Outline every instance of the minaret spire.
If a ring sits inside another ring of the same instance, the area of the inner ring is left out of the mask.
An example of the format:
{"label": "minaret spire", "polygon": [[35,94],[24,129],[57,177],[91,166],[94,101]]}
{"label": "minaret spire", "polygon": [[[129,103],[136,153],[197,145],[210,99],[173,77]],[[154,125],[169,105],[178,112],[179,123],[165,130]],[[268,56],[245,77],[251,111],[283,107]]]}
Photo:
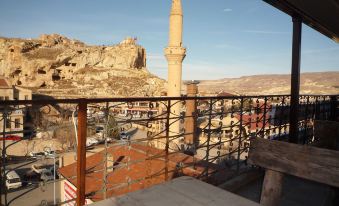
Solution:
{"label": "minaret spire", "polygon": [[182,42],[183,24],[183,12],[182,7],[181,0],[172,0],[172,6],[170,16],[169,38],[169,46],[176,46],[180,47],[182,46]]}
{"label": "minaret spire", "polygon": [[[172,0],[172,6],[170,15],[169,32],[169,40],[168,47],[164,51],[166,58],[168,62],[168,96],[173,97],[181,97],[182,69],[182,63],[186,55],[186,49],[182,47],[183,22],[183,13],[181,0]],[[174,120],[170,128],[170,135],[180,135],[180,121]],[[172,118],[179,118],[181,110],[181,103],[175,103],[171,108],[171,113]]]}

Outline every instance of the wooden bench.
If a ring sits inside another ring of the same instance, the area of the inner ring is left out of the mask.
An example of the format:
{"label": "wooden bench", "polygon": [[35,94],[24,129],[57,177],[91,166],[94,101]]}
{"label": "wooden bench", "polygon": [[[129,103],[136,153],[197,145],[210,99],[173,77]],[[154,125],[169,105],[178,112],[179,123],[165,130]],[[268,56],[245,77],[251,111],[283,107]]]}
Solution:
{"label": "wooden bench", "polygon": [[339,151],[324,149],[310,146],[300,145],[289,143],[258,138],[251,141],[251,145],[249,153],[248,163],[262,167],[266,169],[262,190],[260,204],[268,206],[275,206],[279,205],[282,188],[282,185],[284,173],[306,179],[326,184],[335,187],[339,187]]}
{"label": "wooden bench", "polygon": [[315,120],[314,125],[314,134],[316,141],[314,146],[320,147],[322,148],[335,150],[339,150],[339,122],[331,121],[319,120]]}

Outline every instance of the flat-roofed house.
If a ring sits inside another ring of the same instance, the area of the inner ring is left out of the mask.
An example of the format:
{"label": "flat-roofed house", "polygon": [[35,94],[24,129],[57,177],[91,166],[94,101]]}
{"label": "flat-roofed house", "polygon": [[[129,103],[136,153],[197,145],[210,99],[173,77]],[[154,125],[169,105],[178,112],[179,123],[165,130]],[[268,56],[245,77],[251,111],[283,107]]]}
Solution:
{"label": "flat-roofed house", "polygon": [[[4,131],[3,130],[5,126],[5,132],[14,135],[23,136],[24,123],[25,115],[26,108],[21,106],[12,106],[8,107],[0,106],[0,131]],[[32,100],[32,91],[24,88],[12,86],[4,77],[0,77],[0,101],[17,100]]]}

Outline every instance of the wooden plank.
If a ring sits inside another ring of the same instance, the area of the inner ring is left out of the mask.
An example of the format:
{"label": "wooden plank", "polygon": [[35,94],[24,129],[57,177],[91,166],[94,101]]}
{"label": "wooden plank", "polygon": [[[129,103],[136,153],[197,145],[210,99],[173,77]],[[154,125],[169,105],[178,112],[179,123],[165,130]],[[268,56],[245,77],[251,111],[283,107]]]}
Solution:
{"label": "wooden plank", "polygon": [[262,189],[261,196],[260,205],[269,206],[276,206],[280,204],[282,190],[283,178],[283,173],[278,172],[271,170],[266,170]]}
{"label": "wooden plank", "polygon": [[324,149],[308,146],[288,143],[257,138],[251,142],[251,147],[250,149],[248,163],[260,166],[269,169],[307,179],[333,186],[339,187],[339,151]]}

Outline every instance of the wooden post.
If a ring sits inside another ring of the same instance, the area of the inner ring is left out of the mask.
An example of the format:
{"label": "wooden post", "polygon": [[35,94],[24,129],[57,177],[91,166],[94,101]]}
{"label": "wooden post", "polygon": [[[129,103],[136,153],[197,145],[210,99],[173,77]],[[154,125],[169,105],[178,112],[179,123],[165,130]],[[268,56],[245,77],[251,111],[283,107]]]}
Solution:
{"label": "wooden post", "polygon": [[302,23],[302,19],[299,17],[293,17],[293,32],[292,55],[292,61],[291,84],[291,89],[290,112],[290,125],[289,138],[289,142],[296,143],[298,143],[298,135],[299,131],[298,129],[299,103],[300,81],[300,61],[301,45]]}
{"label": "wooden post", "polygon": [[282,190],[283,178],[283,173],[267,169],[265,173],[265,175],[262,189],[261,196],[260,205],[267,206],[276,206],[280,205],[281,194]]}
{"label": "wooden post", "polygon": [[85,99],[81,99],[79,103],[78,116],[78,125],[77,132],[78,130],[77,155],[77,193],[76,204],[77,206],[81,206],[85,205],[85,183],[86,161],[86,152],[87,120],[87,103]]}
{"label": "wooden post", "polygon": [[337,96],[331,96],[331,100],[330,101],[331,107],[330,120],[332,121],[336,121],[337,117],[336,110],[337,112]]}

